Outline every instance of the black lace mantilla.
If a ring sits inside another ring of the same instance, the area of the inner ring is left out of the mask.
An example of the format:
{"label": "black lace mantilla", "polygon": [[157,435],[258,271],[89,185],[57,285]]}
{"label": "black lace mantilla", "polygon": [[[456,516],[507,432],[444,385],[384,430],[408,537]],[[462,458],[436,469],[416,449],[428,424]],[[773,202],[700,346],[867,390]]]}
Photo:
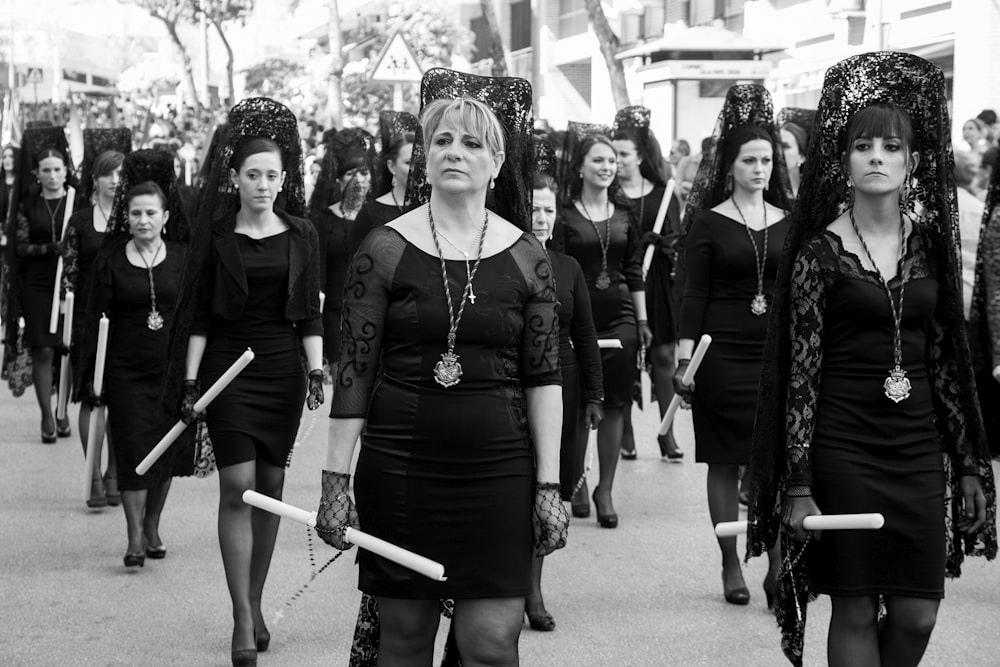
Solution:
{"label": "black lace mantilla", "polygon": [[314,213],[327,207],[340,200],[342,196],[339,183],[339,176],[343,165],[353,160],[361,160],[374,178],[376,160],[375,139],[369,132],[360,128],[347,128],[330,135],[329,141],[325,142],[325,150],[318,179],[309,202],[309,210]]}
{"label": "black lace mantilla", "polygon": [[124,199],[131,188],[146,181],[154,181],[167,196],[167,208],[169,212],[169,218],[162,233],[165,238],[187,244],[190,239],[190,227],[185,210],[180,197],[174,165],[174,153],[163,150],[143,149],[128,154],[123,162],[120,181],[115,193],[107,232],[103,245],[114,245],[118,239],[130,236],[128,221],[128,202]]}
{"label": "black lace mantilla", "polygon": [[[531,181],[534,170],[531,138],[532,128],[532,90],[529,81],[514,77],[486,77],[440,68],[433,68],[423,75],[421,86],[421,109],[433,100],[469,98],[478,100],[488,105],[494,112],[505,130],[505,160],[495,181],[495,188],[487,195],[487,207],[522,230],[530,233],[531,223]],[[406,205],[414,206],[428,202],[430,195],[430,186],[426,180],[426,159],[423,136],[420,131],[414,144],[407,186]]]}
{"label": "black lace mantilla", "polygon": [[93,165],[94,161],[101,153],[111,150],[117,151],[125,155],[129,154],[132,149],[132,140],[131,131],[127,128],[89,128],[83,130],[83,138],[84,148],[83,161],[80,172],[80,195],[84,201],[89,202],[94,190]]}
{"label": "black lace mantilla", "polygon": [[550,177],[555,180],[557,177],[557,158],[555,150],[552,144],[547,137],[535,134],[533,137],[533,145],[535,169],[536,172]]}
{"label": "black lace mantilla", "polygon": [[[800,281],[816,269],[803,249],[849,206],[847,180],[841,161],[848,121],[857,111],[878,102],[893,102],[907,111],[912,121],[919,164],[910,184],[919,205],[906,212],[914,218],[916,209],[932,243],[930,260],[936,268],[939,286],[938,309],[934,324],[935,339],[948,353],[949,373],[938,375],[935,401],[952,403],[952,410],[964,415],[964,445],[954,446],[960,431],[951,414],[937,414],[945,449],[946,496],[951,508],[947,531],[946,576],[959,576],[964,555],[996,556],[995,488],[978,405],[962,310],[959,231],[944,75],[937,66],[913,55],[892,52],[874,52],[851,57],[828,69],[816,115],[815,132],[805,161],[797,208],[794,213],[779,269],[764,352],[751,466],[755,491],[750,508],[748,526],[748,557],[762,554],[775,544],[780,530],[781,495],[787,483],[788,452],[801,459],[801,449],[786,450],[791,437],[786,428],[786,409],[796,348],[789,333],[793,316],[791,294],[794,274]],[[782,646],[788,660],[800,666],[809,593],[801,570],[781,580],[776,615],[783,634]],[[954,529],[959,498],[958,472],[976,468],[990,509],[987,522],[977,535],[963,536]],[[931,365],[945,363],[945,359],[931,357]],[[794,593],[786,587],[792,579],[797,584]]]}

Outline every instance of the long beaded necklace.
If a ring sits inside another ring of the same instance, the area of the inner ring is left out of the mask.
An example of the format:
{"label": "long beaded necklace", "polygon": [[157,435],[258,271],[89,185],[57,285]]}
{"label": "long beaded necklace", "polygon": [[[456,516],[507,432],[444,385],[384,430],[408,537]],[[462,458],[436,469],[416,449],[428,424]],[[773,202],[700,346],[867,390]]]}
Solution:
{"label": "long beaded necklace", "polygon": [[751,300],[750,310],[756,317],[767,313],[768,306],[764,291],[764,276],[766,265],[768,242],[767,204],[764,204],[764,234],[762,251],[758,246],[751,230],[735,198],[730,198],[744,225],[748,237],[753,248],[757,280],[757,292]]}
{"label": "long beaded necklace", "polygon": [[905,224],[901,216],[900,220],[899,255],[898,263],[900,275],[900,286],[898,303],[894,302],[891,290],[873,258],[863,238],[855,220],[853,208],[849,210],[849,218],[855,233],[865,253],[872,265],[887,295],[892,313],[894,326],[893,350],[894,358],[894,368],[890,370],[883,385],[885,394],[889,399],[897,403],[909,397],[911,389],[911,383],[905,376],[907,372],[901,369],[902,356],[901,337],[901,325],[905,285],[905,277],[902,264],[905,252]]}
{"label": "long beaded necklace", "polygon": [[464,251],[460,248],[447,236],[440,230],[436,230],[436,234],[445,240],[451,247],[464,256],[466,265],[467,277],[467,288],[466,293],[470,302],[474,305],[476,301],[476,297],[474,290],[470,265],[470,253],[472,249],[478,246],[482,238],[485,229],[486,223],[484,218],[484,224],[478,229],[477,234],[470,246],[470,251]]}
{"label": "long beaded necklace", "polygon": [[153,331],[158,331],[163,327],[164,321],[157,309],[156,296],[153,272],[153,268],[160,253],[164,246],[164,242],[161,240],[154,253],[151,261],[147,262],[144,254],[137,244],[133,243],[136,250],[147,269],[150,292],[151,309],[147,316],[147,327]]}
{"label": "long beaded necklace", "polygon": [[463,291],[457,317],[455,317],[447,273],[446,263],[437,237],[439,233],[434,224],[431,208],[428,204],[428,220],[434,242],[441,264],[442,277],[448,310],[450,327],[447,337],[447,352],[441,355],[441,359],[434,367],[435,380],[445,388],[451,387],[458,384],[463,373],[458,354],[454,353],[458,327],[471,291],[472,282],[482,259],[482,252],[488,220],[488,212],[484,211],[483,225],[479,235],[479,240],[476,260],[470,271],[467,258],[467,283]]}
{"label": "long beaded necklace", "polygon": [[607,289],[611,283],[610,277],[608,271],[607,259],[610,242],[610,225],[611,221],[610,204],[610,197],[606,202],[605,234],[602,236],[596,223],[589,212],[581,196],[579,200],[587,219],[592,226],[598,238],[602,252],[601,271],[595,281],[595,287],[599,290]]}
{"label": "long beaded necklace", "polygon": [[57,201],[54,211],[51,207],[50,209],[48,202],[49,200],[43,197],[42,198],[43,203],[50,218],[50,229],[53,243],[58,241],[56,226],[56,219],[59,211],[63,203],[63,197],[61,196],[55,200]]}

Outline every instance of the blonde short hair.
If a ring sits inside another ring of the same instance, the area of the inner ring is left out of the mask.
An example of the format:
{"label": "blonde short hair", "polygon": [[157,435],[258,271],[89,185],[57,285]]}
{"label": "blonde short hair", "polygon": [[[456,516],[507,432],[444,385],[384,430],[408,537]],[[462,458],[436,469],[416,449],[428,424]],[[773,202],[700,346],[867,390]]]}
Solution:
{"label": "blonde short hair", "polygon": [[428,150],[434,133],[442,123],[446,121],[480,139],[494,155],[505,150],[504,130],[501,123],[489,106],[477,100],[466,98],[452,99],[440,99],[431,101],[421,111],[421,124],[425,151]]}

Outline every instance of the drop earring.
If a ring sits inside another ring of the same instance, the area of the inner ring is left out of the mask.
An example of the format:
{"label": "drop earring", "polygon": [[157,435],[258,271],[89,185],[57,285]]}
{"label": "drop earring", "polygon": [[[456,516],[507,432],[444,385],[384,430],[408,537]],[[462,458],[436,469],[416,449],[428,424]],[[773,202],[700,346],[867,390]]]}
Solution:
{"label": "drop earring", "polygon": [[489,185],[490,190],[494,189],[495,185],[495,178],[493,178],[491,177]]}

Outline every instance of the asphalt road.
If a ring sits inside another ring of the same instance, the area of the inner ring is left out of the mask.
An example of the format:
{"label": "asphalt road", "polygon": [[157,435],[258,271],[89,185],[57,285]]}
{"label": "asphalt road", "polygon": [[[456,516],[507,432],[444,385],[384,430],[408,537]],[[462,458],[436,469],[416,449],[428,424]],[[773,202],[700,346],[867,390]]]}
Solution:
{"label": "asphalt road", "polygon": [[[175,480],[160,527],[169,555],[135,571],[121,565],[126,543],[122,508],[88,511],[81,498],[82,454],[76,434],[53,445],[39,445],[37,408],[31,395],[15,400],[4,386],[0,395],[0,573],[0,665],[229,665],[230,609],[216,537],[217,478]],[[640,459],[620,462],[614,497],[621,524],[617,530],[599,529],[594,518],[573,521],[568,547],[547,559],[543,584],[547,605],[559,625],[553,633],[538,633],[525,627],[520,640],[521,664],[559,667],[703,665],[782,666],[778,629],[766,609],[761,586],[767,563],[756,558],[745,568],[753,599],[748,607],[728,606],[721,597],[720,562],[704,499],[705,466],[694,463],[689,413],[681,413],[676,429],[687,459],[679,465],[660,461],[653,436],[657,418],[637,411],[635,417]],[[261,666],[347,665],[359,596],[353,555],[344,556],[313,580],[307,529],[285,520],[281,526],[264,602],[273,638],[270,651],[260,656]],[[1000,664],[1000,564],[971,558],[961,579],[947,583],[947,593],[923,666],[983,666]],[[321,466],[325,459],[326,417],[304,415],[302,443],[294,456],[285,487],[285,501],[313,510],[318,502]],[[824,665],[829,605],[823,597],[810,607],[805,664]],[[314,556],[320,565],[336,552],[317,541]]]}

